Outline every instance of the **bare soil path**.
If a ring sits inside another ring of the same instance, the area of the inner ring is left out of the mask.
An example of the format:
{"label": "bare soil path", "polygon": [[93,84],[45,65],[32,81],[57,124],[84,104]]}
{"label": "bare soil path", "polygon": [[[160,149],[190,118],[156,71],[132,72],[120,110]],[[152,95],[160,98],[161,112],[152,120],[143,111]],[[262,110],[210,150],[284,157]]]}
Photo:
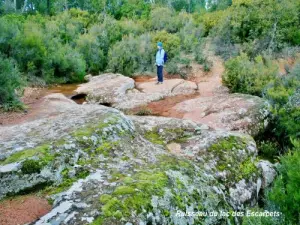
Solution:
{"label": "bare soil path", "polygon": [[[227,89],[222,85],[222,75],[225,70],[223,61],[220,57],[216,56],[209,50],[209,46],[207,44],[205,51],[209,61],[213,62],[213,66],[209,72],[204,72],[203,68],[201,65],[194,63],[192,65],[192,70],[190,75],[187,80],[197,83],[198,89],[197,94],[171,97],[155,102],[150,103],[145,107],[139,107],[131,112],[135,113],[146,109],[154,115],[169,117],[182,118],[184,117],[184,113],[177,112],[173,108],[175,105],[186,100],[191,99],[197,98],[214,96],[221,93],[228,93]],[[171,79],[169,75],[166,79]]]}
{"label": "bare soil path", "polygon": [[46,199],[41,198],[35,195],[28,195],[24,196],[20,196],[12,199],[7,199],[0,202],[0,225],[13,225],[24,224],[32,222],[36,220],[42,216],[46,214],[51,210],[51,206]]}

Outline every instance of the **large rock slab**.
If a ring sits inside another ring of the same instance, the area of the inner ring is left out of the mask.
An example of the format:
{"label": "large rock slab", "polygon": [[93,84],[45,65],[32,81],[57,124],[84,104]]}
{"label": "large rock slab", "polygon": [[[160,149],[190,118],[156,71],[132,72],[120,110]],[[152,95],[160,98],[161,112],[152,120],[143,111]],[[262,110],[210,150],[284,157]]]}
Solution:
{"label": "large rock slab", "polygon": [[124,76],[119,74],[104,74],[97,76],[93,77],[89,77],[89,82],[81,85],[75,92],[79,95],[83,94],[88,96],[86,99],[88,103],[93,104],[102,104],[109,105],[115,108],[123,110],[130,109],[147,104],[154,101],[157,101],[166,97],[178,95],[194,94],[197,90],[197,86],[194,82],[186,81],[182,79],[177,79],[165,80],[163,84],[157,85],[155,81],[139,83],[135,84],[133,79]]}
{"label": "large rock slab", "polygon": [[155,93],[161,93],[165,95],[163,96],[169,96],[181,94],[191,94],[195,93],[195,90],[197,90],[197,86],[194,82],[188,81],[186,81],[182,79],[169,79],[171,80],[166,80],[161,84],[157,85],[156,82],[145,82],[137,84],[137,89],[142,90],[140,91],[146,93],[150,94]]}
{"label": "large rock slab", "polygon": [[[257,201],[258,187],[257,182],[261,180],[260,170],[255,166],[257,151],[253,138],[245,134],[223,131],[215,131],[192,121],[171,118],[126,116],[118,110],[99,105],[77,105],[60,95],[53,95],[44,99],[46,108],[38,113],[48,116],[17,125],[19,126],[0,127],[0,199],[8,195],[35,189],[42,185],[47,187],[46,191],[53,201],[53,210],[38,220],[35,224],[86,224],[91,222],[109,224],[148,224],[222,224],[228,220],[220,215],[215,216],[191,217],[179,216],[184,212],[194,213],[199,212],[241,210]],[[241,190],[247,193],[241,200],[238,196]]]}
{"label": "large rock slab", "polygon": [[109,104],[113,104],[119,102],[123,97],[128,89],[134,88],[134,80],[128,77],[124,76],[120,74],[105,74],[97,76],[90,77],[88,83],[82,84],[74,91],[78,94],[83,94],[87,95],[87,100],[94,103]]}
{"label": "large rock slab", "polygon": [[242,94],[226,94],[222,95],[219,95],[207,97],[200,97],[182,102],[173,107],[173,110],[182,114],[184,119],[189,119],[201,123],[206,124],[215,129],[220,129],[230,131],[238,131],[252,135],[256,135],[266,127],[268,123],[269,107],[266,101],[258,97]]}

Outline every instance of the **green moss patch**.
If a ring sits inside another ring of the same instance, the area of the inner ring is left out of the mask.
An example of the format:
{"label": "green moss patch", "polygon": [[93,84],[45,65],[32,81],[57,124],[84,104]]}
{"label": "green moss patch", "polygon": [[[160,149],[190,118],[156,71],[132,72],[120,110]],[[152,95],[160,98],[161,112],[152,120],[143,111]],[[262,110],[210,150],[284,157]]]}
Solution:
{"label": "green moss patch", "polygon": [[26,159],[22,164],[22,165],[21,169],[22,173],[27,174],[39,173],[41,170],[43,166],[42,163],[36,160],[28,159]]}
{"label": "green moss patch", "polygon": [[149,131],[145,133],[145,138],[151,142],[155,144],[163,145],[165,144],[163,139],[162,139],[161,135],[158,134],[158,132],[153,131]]}
{"label": "green moss patch", "polygon": [[126,185],[123,185],[116,187],[111,196],[107,194],[100,196],[100,202],[104,204],[101,209],[104,217],[113,217],[117,218],[122,217],[130,217],[133,210],[140,214],[144,210],[151,210],[151,199],[152,195],[156,195],[161,196],[164,194],[164,187],[166,187],[168,183],[168,179],[167,175],[163,172],[147,172],[143,171],[137,173],[131,177],[124,177],[123,180],[126,180]]}
{"label": "green moss patch", "polygon": [[[71,135],[79,140],[84,137],[89,137],[93,135],[94,134],[99,134],[101,135],[104,128],[110,127],[110,126],[119,124],[121,120],[121,119],[119,116],[115,115],[107,115],[106,119],[105,120],[100,122],[97,124],[90,124],[80,129],[78,129],[74,132]],[[124,131],[118,131],[119,134],[122,135],[124,134]]]}
{"label": "green moss patch", "polygon": [[210,146],[209,151],[216,151],[214,152],[226,151],[242,149],[245,149],[247,145],[247,141],[244,139],[240,137],[234,136],[230,136],[228,137],[223,138],[219,140],[218,141],[218,142]]}
{"label": "green moss patch", "polygon": [[48,162],[54,159],[54,158],[50,153],[50,145],[46,144],[42,145],[32,149],[29,149],[17,152],[11,155],[7,158],[4,161],[0,162],[0,164],[4,165],[7,164],[21,161],[22,160],[27,159],[31,157],[35,156],[39,158],[44,160],[44,161]]}
{"label": "green moss patch", "polygon": [[183,129],[179,128],[169,129],[163,129],[163,132],[159,133],[159,129],[158,127],[151,130],[152,131],[147,131],[145,134],[145,138],[151,142],[155,144],[164,145],[173,141],[173,142],[182,143],[186,142],[186,141],[193,135],[188,133]]}
{"label": "green moss patch", "polygon": [[227,178],[229,183],[236,182],[242,179],[248,179],[252,176],[257,174],[257,169],[253,161],[252,162],[250,157],[244,158],[240,158],[236,151],[239,150],[247,150],[247,145],[250,140],[245,137],[234,136],[230,136],[221,139],[216,143],[210,146],[208,150],[209,152],[213,152],[213,155],[217,158],[217,163],[216,167],[217,171],[227,171]]}
{"label": "green moss patch", "polygon": [[[166,189],[170,189],[173,196],[171,205],[183,210],[190,201],[194,202],[202,202],[199,193],[192,193],[190,196],[187,192],[185,184],[179,179],[170,180],[166,172],[167,171],[180,171],[185,175],[197,176],[198,175],[191,163],[184,159],[178,159],[169,155],[159,157],[159,162],[146,166],[139,171],[131,175],[126,175],[114,171],[113,176],[119,178],[112,181],[120,183],[110,194],[103,194],[98,198],[101,205],[101,209],[102,215],[95,220],[93,224],[101,224],[105,222],[117,220],[117,221],[123,218],[131,219],[131,216],[153,211],[152,199],[155,196],[159,198],[164,198]],[[162,208],[161,213],[166,217],[170,216],[170,208]],[[201,203],[199,203],[197,207],[202,208]]]}
{"label": "green moss patch", "polygon": [[107,157],[113,148],[117,147],[119,143],[118,141],[113,141],[115,142],[104,142],[103,144],[96,148],[95,153],[96,154],[102,154]]}
{"label": "green moss patch", "polygon": [[69,173],[69,169],[67,168],[65,168],[61,173],[63,180],[60,184],[56,185],[48,186],[43,192],[48,195],[56,194],[61,192],[65,191],[73,185],[73,183],[80,179],[83,179],[87,177],[90,173],[89,171],[85,170],[81,170],[81,171],[76,173],[75,176],[75,177],[70,178],[68,174]]}

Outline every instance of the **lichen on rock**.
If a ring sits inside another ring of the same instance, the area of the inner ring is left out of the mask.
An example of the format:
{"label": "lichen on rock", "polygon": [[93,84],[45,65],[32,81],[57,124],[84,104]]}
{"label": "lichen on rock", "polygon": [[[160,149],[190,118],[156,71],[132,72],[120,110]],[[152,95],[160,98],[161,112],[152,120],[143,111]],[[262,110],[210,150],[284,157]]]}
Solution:
{"label": "lichen on rock", "polygon": [[[35,224],[84,224],[88,223],[101,224],[179,224],[226,224],[228,219],[220,216],[205,216],[193,217],[179,216],[184,212],[200,212],[241,210],[257,202],[257,183],[261,176],[261,171],[256,168],[257,152],[255,142],[251,136],[235,132],[217,131],[188,120],[157,117],[126,116],[118,110],[98,105],[78,105],[65,102],[61,103],[58,97],[47,101],[48,107],[56,106],[58,110],[50,119],[42,118],[16,126],[0,128],[0,139],[2,159],[0,169],[0,198],[26,191],[42,188],[42,193],[49,196],[53,203],[53,210],[38,220]],[[180,147],[180,151],[172,151],[168,148],[173,143]],[[239,198],[240,193],[244,194],[244,198]],[[17,137],[13,137],[18,130]]]}

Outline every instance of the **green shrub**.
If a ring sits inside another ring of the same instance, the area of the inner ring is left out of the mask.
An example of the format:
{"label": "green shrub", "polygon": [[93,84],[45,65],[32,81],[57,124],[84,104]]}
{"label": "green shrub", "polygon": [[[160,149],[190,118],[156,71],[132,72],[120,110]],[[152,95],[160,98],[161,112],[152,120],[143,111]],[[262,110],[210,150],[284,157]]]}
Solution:
{"label": "green shrub", "polygon": [[19,66],[21,71],[23,71],[32,75],[40,76],[42,69],[45,64],[45,60],[47,55],[47,50],[44,39],[45,38],[43,29],[42,29],[41,25],[33,22],[26,22],[22,31],[15,39],[13,44],[13,51],[12,55],[16,60]]}
{"label": "green shrub", "polygon": [[24,83],[21,77],[21,75],[13,60],[5,58],[4,57],[0,55],[0,107],[4,108],[4,110],[8,110],[17,109],[22,107],[22,105],[18,97],[19,97],[17,93],[21,91],[15,91],[21,89]]}
{"label": "green shrub", "polygon": [[241,54],[240,56],[233,58],[229,60],[225,63],[225,67],[226,71],[222,78],[224,84],[228,86],[232,92],[237,92],[262,96],[262,92],[269,82],[275,79],[277,75],[278,67],[266,59],[264,59],[260,56],[256,57],[252,62],[246,54]]}
{"label": "green shrub", "polygon": [[[249,56],[254,57],[261,54],[266,51],[270,54],[283,48],[286,44],[291,45],[297,45],[299,42],[299,5],[299,1],[295,0],[286,0],[280,1],[272,0],[268,1],[256,0],[252,1],[242,0],[238,1],[234,1],[231,7],[221,11],[207,14],[201,17],[207,31],[217,31],[211,35],[220,40],[216,49],[225,56],[235,55],[236,50],[234,46],[238,44]],[[227,52],[225,47],[228,47]]]}
{"label": "green shrub", "polygon": [[292,96],[300,85],[300,75],[299,77],[300,71],[300,62],[298,62],[286,76],[280,76],[268,85],[268,87],[266,91],[265,92],[265,97],[274,105],[282,106],[286,104],[289,100],[290,96]]}
{"label": "green shrub", "polygon": [[1,29],[0,36],[0,51],[7,55],[9,55],[11,51],[12,45],[13,44],[12,42],[15,37],[20,33],[19,28],[17,23],[13,21],[11,21],[5,18],[0,18],[0,31]]}
{"label": "green shrub", "polygon": [[73,43],[79,36],[82,33],[86,30],[90,22],[91,22],[87,12],[75,9],[71,9],[68,11],[64,11],[64,12],[57,15],[57,16],[53,17],[53,21],[58,25],[59,29],[57,35],[60,39],[62,43]]}
{"label": "green shrub", "polygon": [[120,14],[118,17],[134,18],[135,19],[144,18],[148,18],[151,10],[151,5],[146,2],[142,0],[128,0],[124,1],[122,6],[120,10]]}
{"label": "green shrub", "polygon": [[47,59],[48,64],[45,72],[44,70],[44,75],[46,80],[51,83],[52,82],[66,83],[73,82],[82,82],[85,74],[86,68],[86,63],[82,55],[74,49],[69,45],[64,45],[56,44],[58,45],[53,45],[53,49],[49,49],[49,55]]}
{"label": "green shrub", "polygon": [[180,53],[180,44],[181,46],[180,38],[175,34],[171,34],[163,30],[164,31],[160,31],[153,34],[152,42],[152,46],[155,50],[156,52],[157,47],[157,45],[156,47],[157,42],[162,42],[164,50],[167,52],[169,61],[171,59]]}
{"label": "green shrub", "polygon": [[152,114],[152,113],[151,109],[149,109],[146,107],[142,108],[136,113],[136,115],[141,116],[153,115]]}
{"label": "green shrub", "polygon": [[207,60],[206,60],[203,66],[203,68],[205,72],[209,72],[211,69],[213,65],[213,63],[211,61]]}
{"label": "green shrub", "polygon": [[39,173],[40,172],[42,168],[42,164],[38,161],[36,160],[29,159],[25,160],[22,164],[22,165],[21,169],[22,173],[27,174]]}
{"label": "green shrub", "polygon": [[263,141],[257,142],[257,146],[260,153],[262,155],[268,159],[273,160],[275,156],[279,156],[278,155],[280,148],[275,142],[267,141]]}
{"label": "green shrub", "polygon": [[123,20],[119,21],[119,23],[121,27],[123,36],[132,35],[136,36],[140,35],[146,31],[146,29],[142,23],[142,21],[136,21],[125,19],[127,20]]}
{"label": "green shrub", "polygon": [[169,61],[166,65],[166,71],[170,74],[179,75],[184,79],[186,79],[190,73],[191,65],[190,67],[191,59],[188,58],[183,56],[184,55],[177,55]]}
{"label": "green shrub", "polygon": [[103,50],[101,49],[100,44],[97,40],[96,37],[91,34],[84,34],[79,37],[79,38],[76,43],[77,48],[79,51],[83,56],[87,64],[87,72],[95,74],[98,74],[99,72],[104,70],[106,60],[104,54]]}
{"label": "green shrub", "polygon": [[299,75],[300,69],[300,64],[296,64],[289,74],[283,76],[277,77],[277,79],[269,84],[265,92],[265,96],[269,101],[272,105],[272,115],[273,113],[272,121],[273,133],[283,147],[290,145],[289,137],[296,138],[300,138],[300,109],[299,111],[300,103],[300,79]]}
{"label": "green shrub", "polygon": [[180,70],[179,72],[179,68],[177,58],[174,58],[168,62],[165,67],[166,71],[170,74],[179,74]]}
{"label": "green shrub", "polygon": [[300,165],[300,139],[297,140],[299,141],[293,140],[295,146],[293,150],[286,155],[281,158],[281,163],[278,168],[279,174],[277,178],[274,183],[272,188],[268,195],[269,199],[273,203],[278,206],[282,213],[284,213],[287,224],[297,224],[300,219],[300,175],[299,171]]}
{"label": "green shrub", "polygon": [[154,59],[155,50],[151,44],[151,37],[148,33],[136,38],[130,36],[117,43],[110,49],[108,57],[109,60],[108,67],[112,72],[118,72],[128,76],[132,76],[136,73],[139,73],[152,70],[153,69]]}
{"label": "green shrub", "polygon": [[162,30],[166,30],[168,32],[172,33],[176,33],[182,26],[182,24],[178,17],[176,17],[176,13],[170,9],[168,8],[158,7],[154,9],[153,9],[150,14],[150,20],[151,28],[154,30],[158,30],[158,31]]}
{"label": "green shrub", "polygon": [[196,47],[198,46],[204,33],[202,27],[198,25],[198,26],[195,25],[192,20],[188,20],[186,24],[181,28],[179,32],[179,36],[181,40],[181,47],[184,51],[188,53],[193,52]]}

